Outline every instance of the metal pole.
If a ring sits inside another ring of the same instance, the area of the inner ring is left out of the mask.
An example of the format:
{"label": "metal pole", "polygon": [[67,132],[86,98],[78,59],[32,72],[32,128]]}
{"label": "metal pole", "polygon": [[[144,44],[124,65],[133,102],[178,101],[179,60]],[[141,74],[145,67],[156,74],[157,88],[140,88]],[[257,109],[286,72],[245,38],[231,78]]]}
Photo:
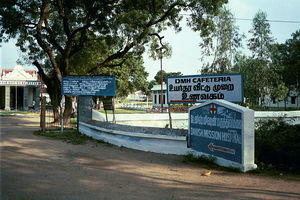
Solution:
{"label": "metal pole", "polygon": [[63,94],[62,97],[60,105],[60,112],[61,124],[61,128],[60,132],[63,133],[64,127],[64,112],[65,108],[64,110],[65,106],[65,97]]}
{"label": "metal pole", "polygon": [[161,112],[163,112],[163,79],[162,64],[162,50],[160,47],[160,58],[161,72]]}
{"label": "metal pole", "polygon": [[15,108],[15,112],[17,112],[17,86],[15,86],[15,91],[16,89],[15,96],[15,105],[16,103]]}
{"label": "metal pole", "polygon": [[169,119],[170,128],[172,129],[172,120],[171,115],[170,104],[168,104],[168,107]]}
{"label": "metal pole", "polygon": [[43,133],[44,131],[45,133],[46,116],[45,118],[46,112],[46,97],[41,97],[41,113],[40,118],[41,116],[40,121],[40,125]]}

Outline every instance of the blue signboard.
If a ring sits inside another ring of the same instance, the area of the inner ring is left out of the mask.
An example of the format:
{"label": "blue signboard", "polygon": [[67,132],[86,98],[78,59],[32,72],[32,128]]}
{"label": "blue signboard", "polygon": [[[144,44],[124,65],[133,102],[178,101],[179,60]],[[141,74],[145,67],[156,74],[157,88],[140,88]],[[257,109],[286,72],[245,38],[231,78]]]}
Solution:
{"label": "blue signboard", "polygon": [[227,107],[225,107],[216,103],[209,103],[202,106],[198,106],[194,109],[190,109],[189,116],[189,144],[191,148],[197,151],[201,152],[225,159],[233,162],[242,163],[242,135],[243,130],[242,113],[238,112]]}
{"label": "blue signboard", "polygon": [[115,96],[115,93],[116,81],[115,77],[93,76],[66,76],[62,78],[62,84],[61,89],[62,95],[83,96]]}

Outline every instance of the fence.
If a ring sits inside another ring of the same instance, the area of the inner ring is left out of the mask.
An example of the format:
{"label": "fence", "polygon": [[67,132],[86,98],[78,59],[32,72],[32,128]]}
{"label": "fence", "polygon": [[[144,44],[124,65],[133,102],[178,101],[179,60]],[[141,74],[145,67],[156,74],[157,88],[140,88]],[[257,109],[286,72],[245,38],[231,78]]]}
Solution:
{"label": "fence", "polygon": [[[45,99],[43,97],[41,100],[41,109],[40,126],[42,130],[42,131],[59,130],[61,129],[61,119],[55,121],[53,109],[53,106],[51,105],[46,105]],[[71,117],[70,124],[63,124],[63,128],[66,129],[77,129],[77,119],[75,115],[71,115]]]}

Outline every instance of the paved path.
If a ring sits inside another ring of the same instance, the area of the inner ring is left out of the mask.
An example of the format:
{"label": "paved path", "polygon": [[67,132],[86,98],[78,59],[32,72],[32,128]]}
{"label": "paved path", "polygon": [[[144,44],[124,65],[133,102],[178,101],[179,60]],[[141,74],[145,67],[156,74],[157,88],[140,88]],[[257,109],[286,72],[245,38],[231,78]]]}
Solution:
{"label": "paved path", "polygon": [[183,163],[181,156],[163,155],[132,150],[93,142],[83,145],[72,145],[61,141],[33,135],[32,131],[37,129],[38,123],[26,120],[20,117],[0,117],[1,133],[1,200],[63,200],[67,199],[72,200],[115,199],[134,200],[161,199],[165,200],[172,199],[185,200],[204,199],[258,199],[300,199],[300,182],[288,181],[272,178],[265,178],[244,174],[237,174],[219,171],[213,171],[211,177],[201,176],[206,170]]}

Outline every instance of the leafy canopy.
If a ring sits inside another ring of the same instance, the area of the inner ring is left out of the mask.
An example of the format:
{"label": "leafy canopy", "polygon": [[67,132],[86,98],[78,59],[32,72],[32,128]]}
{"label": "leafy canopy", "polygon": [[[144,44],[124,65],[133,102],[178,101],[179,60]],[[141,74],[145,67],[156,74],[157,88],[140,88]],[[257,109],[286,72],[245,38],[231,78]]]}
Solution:
{"label": "leafy canopy", "polygon": [[[61,99],[59,94],[62,76],[70,74],[71,70],[70,61],[91,41],[96,40],[100,42],[100,50],[106,50],[107,53],[98,58],[97,64],[87,70],[86,74],[91,75],[96,74],[105,68],[122,67],[129,55],[141,55],[147,45],[158,46],[153,44],[158,43],[157,34],[159,34],[168,27],[172,27],[176,31],[181,31],[180,22],[183,16],[179,13],[186,10],[192,14],[187,23],[194,31],[200,31],[200,36],[206,36],[215,28],[211,17],[218,14],[220,8],[227,0],[120,0],[38,0],[11,0],[9,1],[0,1],[0,35],[1,41],[6,41],[11,38],[16,38],[21,51],[27,55],[28,62],[32,62],[38,69],[39,74],[47,86],[52,102]],[[66,108],[71,104],[71,100],[66,97]],[[64,110],[70,113],[70,108]]]}

